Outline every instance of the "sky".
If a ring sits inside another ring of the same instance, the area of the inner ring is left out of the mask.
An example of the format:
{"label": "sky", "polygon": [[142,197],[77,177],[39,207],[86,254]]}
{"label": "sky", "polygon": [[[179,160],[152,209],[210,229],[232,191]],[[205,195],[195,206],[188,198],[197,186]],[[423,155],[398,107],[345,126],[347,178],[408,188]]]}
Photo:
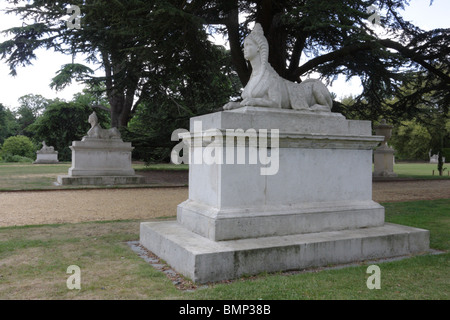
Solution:
{"label": "sky", "polygon": [[[17,70],[18,75],[14,77],[9,75],[10,69],[3,60],[0,60],[0,102],[14,111],[18,106],[18,99],[22,96],[29,94],[39,94],[48,99],[58,98],[67,100],[71,100],[74,94],[81,91],[85,87],[81,84],[74,83],[60,92],[50,88],[50,82],[62,65],[72,61],[72,56],[64,55],[50,51],[42,50],[38,50],[36,55],[37,59],[33,61],[33,65],[24,67],[19,67]],[[402,15],[406,19],[425,30],[437,28],[450,28],[450,19],[447,17],[450,12],[450,0],[434,0],[430,7],[430,0],[411,0],[410,5],[406,7]],[[336,94],[338,99],[352,94],[355,96],[361,92],[360,82],[358,78],[354,78],[348,82],[342,77],[328,87],[330,91]],[[1,11],[0,12],[0,31],[13,27],[23,25],[19,17],[12,15],[7,15]],[[0,0],[0,10],[6,7],[5,0]],[[3,34],[0,34],[0,43],[6,39]],[[80,57],[77,57],[75,61],[79,63],[84,63]],[[91,66],[94,70],[96,66]]]}

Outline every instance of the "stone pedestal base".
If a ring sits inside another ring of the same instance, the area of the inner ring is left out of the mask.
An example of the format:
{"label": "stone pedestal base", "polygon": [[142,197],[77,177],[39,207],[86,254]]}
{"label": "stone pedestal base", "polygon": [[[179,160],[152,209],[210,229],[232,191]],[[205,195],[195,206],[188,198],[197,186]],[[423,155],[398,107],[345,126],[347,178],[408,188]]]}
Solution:
{"label": "stone pedestal base", "polygon": [[132,167],[131,154],[133,148],[129,142],[124,142],[120,139],[101,139],[85,138],[81,141],[73,141],[71,148],[72,152],[72,165],[69,169],[69,176],[133,176],[135,173]]}
{"label": "stone pedestal base", "polygon": [[394,155],[395,151],[388,147],[380,147],[374,151],[374,168],[373,177],[397,177],[397,174],[393,172],[394,159]]}
{"label": "stone pedestal base", "polygon": [[373,201],[351,201],[307,203],[294,205],[265,206],[261,205],[250,208],[226,208],[220,209],[206,206],[192,200],[187,200],[177,207],[177,221],[186,228],[204,237],[214,241],[287,235],[304,233],[373,227],[384,225],[384,207]]}
{"label": "stone pedestal base", "polygon": [[63,176],[62,175],[57,177],[57,183],[60,185],[118,185],[139,184],[143,184],[145,181],[145,177],[137,175],[131,176],[67,176],[69,175]]}
{"label": "stone pedestal base", "polygon": [[140,243],[169,264],[173,268],[196,283],[204,283],[237,278],[246,275],[252,275],[264,272],[275,272],[338,264],[408,255],[414,253],[427,252],[429,245],[429,232],[426,230],[391,224],[370,228],[270,237],[221,241],[212,241],[188,230],[175,222],[149,222],[141,224],[140,235]]}
{"label": "stone pedestal base", "polygon": [[100,139],[84,137],[82,141],[73,141],[71,146],[72,154],[72,165],[68,171],[68,175],[62,176],[58,176],[57,182],[62,185],[107,185],[138,184],[144,182],[144,177],[140,176],[136,176],[132,164],[131,153],[133,149],[130,142],[123,142],[120,138],[108,139]]}
{"label": "stone pedestal base", "polygon": [[[189,199],[177,206],[177,222],[141,223],[140,244],[166,261],[176,270],[196,282],[208,282],[235,278],[243,275],[303,268],[409,254],[428,249],[428,231],[385,224],[383,207],[372,200],[372,149],[384,138],[371,135],[371,122],[346,120],[341,114],[307,112],[246,107],[237,110],[220,112],[191,119],[191,132],[182,136],[189,141],[191,161],[189,165]],[[259,156],[258,161],[249,161],[250,155]],[[272,135],[272,129],[278,130],[279,134]]]}
{"label": "stone pedestal base", "polygon": [[33,164],[55,164],[59,163],[58,157],[58,153],[56,152],[54,153],[37,153],[37,157]]}

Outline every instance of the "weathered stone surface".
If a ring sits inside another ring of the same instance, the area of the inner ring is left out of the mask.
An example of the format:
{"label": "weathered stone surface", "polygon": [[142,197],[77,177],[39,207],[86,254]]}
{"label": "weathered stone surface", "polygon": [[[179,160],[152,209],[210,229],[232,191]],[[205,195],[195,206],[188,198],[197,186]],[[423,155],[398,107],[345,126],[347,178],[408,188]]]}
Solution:
{"label": "weathered stone surface", "polygon": [[33,164],[54,164],[59,163],[58,156],[58,152],[54,150],[54,147],[45,145],[47,144],[43,140],[42,145],[43,145],[41,149],[36,152],[37,157]]}
{"label": "weathered stone surface", "polygon": [[132,176],[136,173],[132,167],[131,154],[133,148],[130,142],[124,142],[120,139],[96,139],[90,138],[79,141],[73,141],[71,146],[72,154],[72,165],[69,169],[69,176]]}
{"label": "weathered stone surface", "polygon": [[137,175],[131,176],[67,176],[61,175],[57,177],[57,183],[61,185],[74,185],[72,186],[81,185],[118,185],[137,184],[141,184],[145,182],[145,177]]}
{"label": "weathered stone surface", "polygon": [[132,159],[131,157],[133,148],[130,142],[123,142],[119,132],[116,128],[104,129],[100,127],[96,114],[94,112],[89,116],[89,121],[91,128],[81,141],[73,141],[70,147],[72,151],[72,164],[68,171],[68,175],[57,177],[57,183],[64,185],[103,185],[130,184],[143,183],[145,178],[135,175],[135,171],[132,166]]}
{"label": "weathered stone surface", "polygon": [[185,276],[198,283],[204,283],[237,278],[244,275],[252,275],[264,272],[273,272],[299,269],[368,260],[393,257],[425,252],[429,249],[429,232],[426,230],[392,224],[369,228],[293,235],[221,241],[213,241],[191,232],[177,223],[173,222],[147,222],[141,224],[140,237],[140,243],[163,259],[176,270]]}

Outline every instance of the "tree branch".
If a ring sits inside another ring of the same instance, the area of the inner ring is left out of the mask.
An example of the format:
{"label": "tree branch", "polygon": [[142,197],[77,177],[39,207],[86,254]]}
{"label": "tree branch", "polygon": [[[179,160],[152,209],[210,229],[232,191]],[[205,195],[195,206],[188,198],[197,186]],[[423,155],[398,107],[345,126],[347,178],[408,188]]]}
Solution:
{"label": "tree branch", "polygon": [[387,39],[379,39],[379,40],[348,46],[321,56],[315,58],[298,67],[294,73],[294,77],[297,78],[308,71],[312,70],[318,66],[327,62],[334,61],[340,58],[363,51],[366,51],[375,49],[381,45],[386,48],[390,48],[395,50],[403,56],[412,60],[440,78],[446,83],[450,83],[450,77],[426,61],[426,58],[402,45],[394,41]]}
{"label": "tree branch", "polygon": [[239,26],[239,13],[238,8],[236,3],[236,7],[229,12],[228,18],[226,22],[226,26],[228,30],[228,34],[231,54],[232,60],[242,84],[244,86],[246,85],[250,77],[250,71],[248,67],[245,59],[240,45]]}
{"label": "tree branch", "polygon": [[379,40],[382,45],[389,48],[393,49],[397,51],[404,56],[410,59],[419,64],[426,69],[440,78],[445,82],[450,83],[450,76],[447,75],[427,62],[425,57],[423,57],[419,54],[409,49],[394,41],[387,39]]}
{"label": "tree branch", "polygon": [[318,66],[327,62],[335,60],[355,53],[361,51],[370,50],[374,48],[374,45],[370,43],[364,43],[348,46],[340,49],[312,59],[297,68],[293,74],[294,78],[299,78],[303,74],[307,72],[312,70]]}
{"label": "tree branch", "polygon": [[107,107],[101,104],[98,104],[90,106],[93,108],[96,108],[110,112],[111,110]]}

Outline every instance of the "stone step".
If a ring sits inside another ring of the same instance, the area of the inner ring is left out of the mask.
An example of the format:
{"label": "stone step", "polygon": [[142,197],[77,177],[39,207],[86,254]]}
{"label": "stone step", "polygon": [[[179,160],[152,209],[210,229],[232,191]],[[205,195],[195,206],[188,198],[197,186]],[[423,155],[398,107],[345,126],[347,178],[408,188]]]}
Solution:
{"label": "stone step", "polygon": [[140,232],[140,243],[150,251],[165,261],[173,268],[196,283],[203,283],[234,279],[246,275],[253,275],[263,272],[273,272],[293,270],[337,264],[343,264],[367,260],[397,257],[429,251],[429,231],[411,227],[387,223],[382,226],[369,228],[282,236],[220,241],[213,241],[190,231],[174,221],[166,222],[147,222],[141,223]]}

